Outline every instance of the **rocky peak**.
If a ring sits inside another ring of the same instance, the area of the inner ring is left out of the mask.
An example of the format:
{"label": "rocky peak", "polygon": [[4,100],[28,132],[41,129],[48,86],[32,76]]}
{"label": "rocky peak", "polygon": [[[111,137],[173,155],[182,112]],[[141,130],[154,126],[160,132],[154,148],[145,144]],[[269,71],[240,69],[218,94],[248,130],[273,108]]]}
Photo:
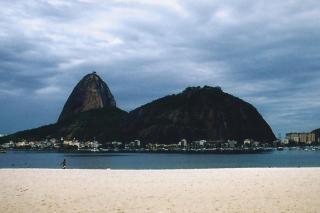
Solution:
{"label": "rocky peak", "polygon": [[106,83],[100,78],[95,71],[87,75],[82,78],[73,90],[66,103],[65,104],[63,109],[60,115],[58,120],[59,122],[73,116],[78,113],[95,109],[103,108],[108,107],[116,107],[116,103],[112,94]]}
{"label": "rocky peak", "polygon": [[204,85],[206,86],[200,87],[201,86],[193,87],[188,87],[181,93],[184,94],[193,94],[199,92],[203,92],[208,91],[212,92],[221,93],[223,92],[221,88],[222,87],[217,86],[215,87]]}

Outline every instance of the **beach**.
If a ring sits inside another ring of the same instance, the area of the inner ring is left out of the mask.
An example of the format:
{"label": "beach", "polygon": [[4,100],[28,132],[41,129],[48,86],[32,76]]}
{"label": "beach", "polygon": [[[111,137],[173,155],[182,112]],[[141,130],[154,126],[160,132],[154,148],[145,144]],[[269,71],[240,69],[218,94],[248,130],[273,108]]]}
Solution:
{"label": "beach", "polygon": [[103,170],[71,169],[62,170],[52,169],[0,169],[0,212],[128,212],[320,212],[319,198],[320,194],[320,168],[242,168],[240,169],[214,169],[148,170]]}

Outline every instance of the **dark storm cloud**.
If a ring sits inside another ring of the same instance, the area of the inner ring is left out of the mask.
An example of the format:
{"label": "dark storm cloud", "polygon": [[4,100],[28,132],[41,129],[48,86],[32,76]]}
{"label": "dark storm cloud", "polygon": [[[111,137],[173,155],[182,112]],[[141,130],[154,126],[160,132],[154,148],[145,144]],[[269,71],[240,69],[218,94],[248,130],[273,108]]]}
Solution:
{"label": "dark storm cloud", "polygon": [[73,87],[82,76],[94,70],[106,81],[114,94],[120,107],[129,110],[147,102],[165,95],[179,92],[188,86],[205,85],[219,85],[227,92],[240,97],[256,106],[272,127],[275,132],[306,131],[319,127],[320,104],[318,87],[320,83],[319,61],[320,27],[320,3],[316,1],[251,1],[182,1],[166,0],[158,1],[136,0],[132,1],[118,0],[111,1],[91,0],[43,0],[19,1],[1,1],[2,14],[0,16],[0,88],[1,114],[0,131],[9,132],[55,121],[68,95]]}

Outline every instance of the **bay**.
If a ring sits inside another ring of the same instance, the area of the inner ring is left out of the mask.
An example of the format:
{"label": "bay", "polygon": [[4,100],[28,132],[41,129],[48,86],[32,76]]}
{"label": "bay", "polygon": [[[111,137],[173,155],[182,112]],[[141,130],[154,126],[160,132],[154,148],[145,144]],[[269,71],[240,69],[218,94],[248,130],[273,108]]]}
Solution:
{"label": "bay", "polygon": [[34,151],[9,151],[4,154],[0,154],[0,168],[61,168],[61,163],[65,158],[67,162],[67,168],[76,169],[161,169],[190,169],[213,168],[241,168],[264,167],[320,167],[320,150],[315,151],[293,150],[276,151],[257,154],[195,154],[151,153],[68,153],[56,152]]}

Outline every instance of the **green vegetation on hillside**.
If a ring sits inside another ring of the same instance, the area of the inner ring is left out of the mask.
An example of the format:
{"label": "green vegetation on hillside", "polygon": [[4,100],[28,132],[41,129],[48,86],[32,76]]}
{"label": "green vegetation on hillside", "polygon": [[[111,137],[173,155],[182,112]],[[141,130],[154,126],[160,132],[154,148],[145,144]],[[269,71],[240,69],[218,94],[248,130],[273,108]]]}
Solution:
{"label": "green vegetation on hillside", "polygon": [[79,140],[92,140],[94,137],[101,142],[106,141],[114,140],[118,140],[122,139],[121,134],[121,130],[120,126],[123,120],[127,113],[120,109],[112,107],[113,108],[104,108],[92,110],[85,112],[80,113],[64,121],[29,130],[22,131],[0,138],[0,143],[4,143],[11,140],[15,141],[24,140],[43,140],[47,138],[57,138],[63,137],[67,139],[71,139],[75,138]]}

